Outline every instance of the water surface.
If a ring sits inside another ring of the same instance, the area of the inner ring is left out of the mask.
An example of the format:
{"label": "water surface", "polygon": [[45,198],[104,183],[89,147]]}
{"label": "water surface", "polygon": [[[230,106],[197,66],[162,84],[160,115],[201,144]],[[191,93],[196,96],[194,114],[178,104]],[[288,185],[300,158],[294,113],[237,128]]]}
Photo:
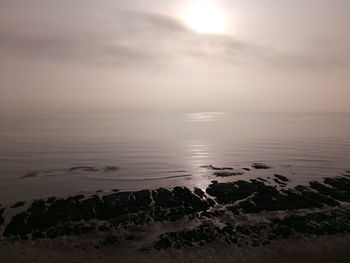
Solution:
{"label": "water surface", "polygon": [[[15,118],[1,118],[0,123],[0,199],[3,203],[17,200],[47,196],[72,194],[111,189],[132,190],[180,185],[204,187],[214,178],[211,171],[199,167],[203,165],[228,166],[237,169],[250,166],[254,162],[263,162],[273,168],[265,171],[250,171],[241,176],[224,180],[250,179],[258,176],[268,176],[279,173],[289,176],[292,184],[303,183],[326,176],[336,176],[350,168],[350,114],[303,114],[198,112],[200,113],[130,113],[39,117]],[[97,171],[70,171],[69,169],[78,166],[93,166]],[[104,171],[106,166],[116,166],[117,170]]]}

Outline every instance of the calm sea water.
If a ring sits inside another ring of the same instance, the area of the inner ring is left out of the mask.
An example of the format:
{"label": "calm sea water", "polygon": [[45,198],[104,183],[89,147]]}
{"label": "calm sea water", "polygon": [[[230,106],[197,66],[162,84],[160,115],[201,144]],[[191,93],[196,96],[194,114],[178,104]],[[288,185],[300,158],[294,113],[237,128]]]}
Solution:
{"label": "calm sea water", "polygon": [[[207,113],[131,113],[100,115],[84,115],[26,118],[1,118],[0,124],[0,203],[57,195],[75,194],[102,190],[107,191],[112,189],[133,190],[180,185],[204,187],[214,178],[207,169],[199,168],[203,165],[229,166],[239,170],[244,167],[250,167],[253,162],[262,162],[274,168],[268,170],[247,172],[243,175],[222,180],[250,179],[259,176],[270,176],[277,172],[288,176],[291,180],[291,184],[304,183],[326,176],[336,176],[350,168],[350,114],[299,114]],[[92,166],[96,171],[68,170],[77,166]],[[118,166],[118,171],[104,171],[105,166]]]}

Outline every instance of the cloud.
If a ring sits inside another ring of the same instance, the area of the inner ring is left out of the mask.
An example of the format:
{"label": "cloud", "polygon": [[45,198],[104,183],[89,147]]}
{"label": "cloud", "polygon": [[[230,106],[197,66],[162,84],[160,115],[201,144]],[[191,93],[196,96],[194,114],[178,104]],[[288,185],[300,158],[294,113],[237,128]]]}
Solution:
{"label": "cloud", "polygon": [[121,66],[168,65],[183,58],[226,63],[222,65],[235,67],[247,64],[259,64],[280,67],[303,69],[327,68],[332,67],[349,68],[349,60],[346,56],[340,58],[331,54],[315,54],[311,52],[300,53],[296,52],[279,51],[253,43],[246,42],[228,35],[205,35],[197,34],[184,26],[182,22],[173,18],[157,14],[128,11],[120,11],[116,17],[103,19],[96,17],[79,17],[80,24],[76,24],[72,21],[50,20],[40,26],[36,20],[29,19],[30,23],[26,23],[26,19],[22,19],[22,24],[14,20],[2,21],[0,28],[0,53],[22,57],[62,61],[72,63],[82,63],[86,65],[107,65],[115,67]]}

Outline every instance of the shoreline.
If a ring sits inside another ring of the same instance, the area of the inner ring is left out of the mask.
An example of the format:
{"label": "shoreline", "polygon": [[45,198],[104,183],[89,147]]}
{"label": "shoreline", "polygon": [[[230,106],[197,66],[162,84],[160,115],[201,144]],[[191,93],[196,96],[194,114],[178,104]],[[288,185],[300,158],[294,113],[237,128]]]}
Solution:
{"label": "shoreline", "polygon": [[[137,262],[136,256],[151,254],[157,256],[174,253],[179,255],[196,251],[202,256],[209,252],[201,251],[219,246],[223,254],[235,251],[261,251],[276,248],[284,242],[320,242],[330,241],[330,247],[335,246],[332,242],[339,238],[338,245],[345,246],[344,240],[349,242],[350,224],[350,172],[346,171],[343,176],[324,178],[322,182],[313,181],[306,185],[299,185],[293,188],[288,187],[289,179],[285,176],[276,173],[267,179],[260,178],[244,181],[220,182],[213,180],[204,192],[198,188],[190,189],[186,187],[162,188],[130,192],[96,193],[88,196],[80,195],[72,196],[62,199],[54,197],[36,200],[31,203],[18,202],[8,207],[0,206],[0,253],[5,253],[12,262],[22,262],[23,255],[15,253],[17,247],[22,251],[35,252],[38,248],[47,249],[52,252],[52,262],[60,262],[59,250],[63,245],[72,256],[103,255],[102,251],[112,250],[108,255],[111,259],[126,252],[130,256],[125,256],[125,262]],[[228,167],[206,166],[218,177],[234,177],[237,173]],[[321,252],[308,251],[307,245],[302,253],[309,254],[322,259]],[[350,259],[350,253],[345,250],[342,257]],[[290,251],[284,251],[285,255],[296,249],[291,244]],[[262,164],[257,169],[270,169]],[[332,262],[345,262],[340,260],[333,258]],[[328,256],[335,257],[340,254],[336,253]],[[271,260],[269,262],[290,262]],[[45,245],[53,244],[51,248]]]}

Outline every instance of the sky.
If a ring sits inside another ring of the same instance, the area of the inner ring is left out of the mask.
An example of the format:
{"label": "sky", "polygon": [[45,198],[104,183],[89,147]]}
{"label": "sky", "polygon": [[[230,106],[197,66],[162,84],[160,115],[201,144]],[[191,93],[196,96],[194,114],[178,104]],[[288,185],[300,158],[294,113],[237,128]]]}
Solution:
{"label": "sky", "polygon": [[[350,16],[350,0],[224,0],[210,1],[211,6],[215,7],[216,13],[205,13],[200,7],[206,1],[160,0],[0,0],[0,112],[6,114],[14,114],[53,112],[179,111],[230,111],[249,112],[350,111]],[[191,27],[191,22],[199,24],[202,30]],[[224,26],[216,26],[223,17],[226,21]]]}

